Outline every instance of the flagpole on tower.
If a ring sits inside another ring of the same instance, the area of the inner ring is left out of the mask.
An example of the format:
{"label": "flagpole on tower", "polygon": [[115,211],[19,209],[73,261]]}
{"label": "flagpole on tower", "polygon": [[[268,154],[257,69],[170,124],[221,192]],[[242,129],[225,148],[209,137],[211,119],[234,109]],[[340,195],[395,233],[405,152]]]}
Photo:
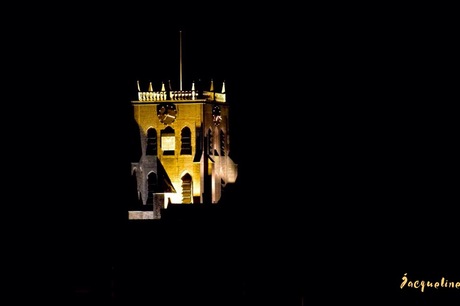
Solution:
{"label": "flagpole on tower", "polygon": [[180,91],[182,91],[182,31],[180,31]]}

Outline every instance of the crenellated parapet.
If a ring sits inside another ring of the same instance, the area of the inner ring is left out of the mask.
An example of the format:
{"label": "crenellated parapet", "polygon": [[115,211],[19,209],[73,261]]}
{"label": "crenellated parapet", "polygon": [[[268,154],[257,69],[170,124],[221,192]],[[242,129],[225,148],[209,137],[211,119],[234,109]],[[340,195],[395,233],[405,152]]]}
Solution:
{"label": "crenellated parapet", "polygon": [[169,101],[174,100],[172,101],[185,100],[197,100],[198,96],[195,91],[172,91],[168,92],[164,91],[151,91],[143,92],[138,92],[138,97],[139,101],[152,102],[165,101]]}
{"label": "crenellated parapet", "polygon": [[139,81],[137,81],[138,93],[138,102],[150,102],[173,101],[198,101],[221,102],[226,102],[225,83],[224,81],[222,87],[222,92],[215,92],[213,82],[211,79],[211,85],[209,91],[203,91],[201,95],[199,93],[195,88],[195,84],[193,81],[191,90],[172,90],[170,84],[168,91],[165,87],[165,85],[163,82],[161,90],[157,91],[153,90],[152,82],[149,82],[149,87],[147,91],[142,91],[140,87]]}

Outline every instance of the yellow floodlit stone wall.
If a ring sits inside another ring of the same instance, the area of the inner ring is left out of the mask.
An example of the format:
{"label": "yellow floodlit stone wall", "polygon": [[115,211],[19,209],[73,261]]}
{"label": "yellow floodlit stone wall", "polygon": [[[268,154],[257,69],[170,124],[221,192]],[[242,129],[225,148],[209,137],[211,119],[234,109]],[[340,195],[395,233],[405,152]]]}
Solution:
{"label": "yellow floodlit stone wall", "polygon": [[[157,155],[165,169],[173,185],[177,192],[169,194],[165,196],[165,202],[178,203],[182,203],[182,195],[181,190],[182,178],[187,172],[192,178],[192,197],[200,197],[204,191],[203,186],[202,173],[207,172],[212,175],[214,166],[212,163],[208,164],[208,169],[202,168],[204,162],[193,162],[197,151],[197,131],[203,125],[202,133],[206,136],[211,129],[213,138],[212,144],[215,150],[220,153],[220,130],[224,132],[226,139],[228,138],[227,120],[228,116],[228,107],[223,103],[218,103],[221,108],[221,119],[220,124],[216,126],[213,121],[212,107],[216,104],[205,100],[197,101],[170,101],[133,104],[134,110],[134,116],[141,133],[144,135],[142,143],[142,151],[145,155],[146,145],[146,136],[148,129],[153,128],[156,130],[157,134],[158,151]],[[160,121],[157,115],[157,107],[159,103],[167,103],[172,103],[176,106],[177,114],[175,121],[166,125]],[[161,131],[169,126],[174,130],[175,142],[174,155],[164,155],[161,145]],[[189,127],[191,134],[191,143],[192,151],[190,155],[181,155],[181,132],[184,127]],[[213,182],[213,201],[216,202],[220,199],[220,177],[222,172],[217,169],[214,178],[217,182]],[[228,142],[225,146],[226,156],[229,152]],[[207,150],[206,143],[202,149]]]}

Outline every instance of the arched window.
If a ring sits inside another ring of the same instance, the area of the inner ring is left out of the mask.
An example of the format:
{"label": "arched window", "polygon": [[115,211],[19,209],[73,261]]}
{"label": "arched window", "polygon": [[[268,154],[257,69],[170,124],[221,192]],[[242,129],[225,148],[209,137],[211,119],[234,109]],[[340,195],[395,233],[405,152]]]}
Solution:
{"label": "arched window", "polygon": [[161,147],[163,151],[163,155],[174,155],[175,147],[175,132],[173,128],[169,126],[167,127],[161,131]]}
{"label": "arched window", "polygon": [[158,184],[157,174],[153,172],[150,173],[149,174],[147,180],[148,193],[147,200],[147,204],[153,204],[153,194],[156,193],[158,185]]}
{"label": "arched window", "polygon": [[146,155],[157,155],[157,133],[155,129],[151,128],[147,130],[147,138]]}
{"label": "arched window", "polygon": [[192,180],[191,176],[187,173],[181,178],[182,182],[182,203],[187,204],[192,203]]}
{"label": "arched window", "polygon": [[183,155],[190,155],[192,154],[191,137],[191,133],[190,128],[186,127],[184,127],[181,132],[181,149],[180,154]]}

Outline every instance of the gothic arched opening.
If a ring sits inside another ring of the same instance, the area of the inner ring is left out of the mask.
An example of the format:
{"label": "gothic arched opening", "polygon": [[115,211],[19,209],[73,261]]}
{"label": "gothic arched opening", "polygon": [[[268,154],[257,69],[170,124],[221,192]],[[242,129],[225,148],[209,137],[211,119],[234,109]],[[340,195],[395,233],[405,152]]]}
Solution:
{"label": "gothic arched opening", "polygon": [[182,182],[181,186],[182,192],[182,203],[187,204],[192,203],[192,177],[187,173],[181,178]]}

